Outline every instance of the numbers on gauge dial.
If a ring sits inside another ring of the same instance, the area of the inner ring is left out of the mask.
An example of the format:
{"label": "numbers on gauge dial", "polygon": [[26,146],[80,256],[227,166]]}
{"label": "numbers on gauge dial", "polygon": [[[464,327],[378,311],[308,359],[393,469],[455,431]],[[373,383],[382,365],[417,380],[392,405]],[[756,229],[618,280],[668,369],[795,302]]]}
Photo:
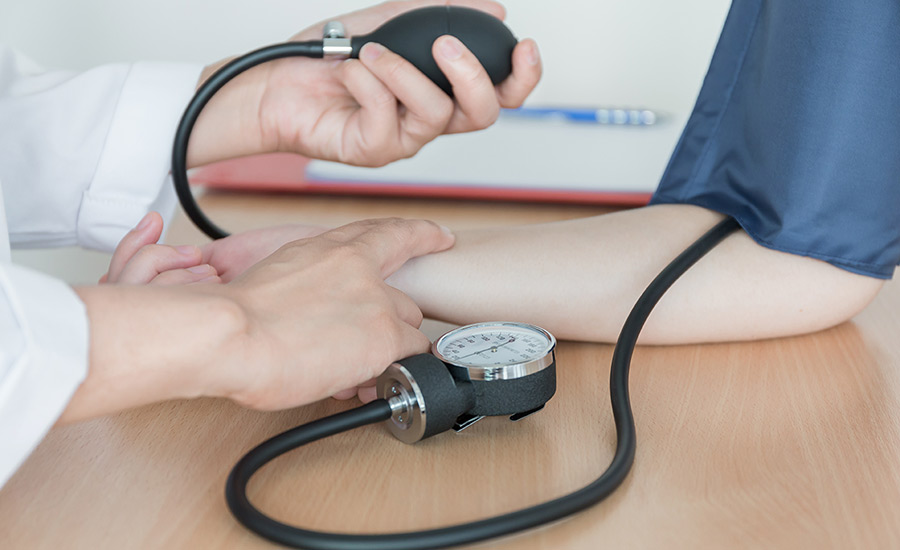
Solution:
{"label": "numbers on gauge dial", "polygon": [[551,342],[541,334],[529,331],[503,329],[505,330],[486,330],[468,334],[464,332],[456,336],[451,336],[440,343],[437,350],[449,361],[469,365],[510,365],[535,360],[546,354]]}

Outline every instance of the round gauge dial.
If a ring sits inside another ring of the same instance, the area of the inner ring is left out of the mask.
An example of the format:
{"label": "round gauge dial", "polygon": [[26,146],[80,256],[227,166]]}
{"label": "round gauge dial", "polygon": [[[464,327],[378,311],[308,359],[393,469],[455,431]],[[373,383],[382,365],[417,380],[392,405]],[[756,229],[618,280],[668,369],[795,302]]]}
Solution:
{"label": "round gauge dial", "polygon": [[433,344],[432,353],[448,364],[466,369],[470,378],[477,379],[512,379],[536,372],[552,364],[556,340],[549,332],[536,326],[522,323],[502,322],[490,322],[470,325],[453,330],[443,335]]}

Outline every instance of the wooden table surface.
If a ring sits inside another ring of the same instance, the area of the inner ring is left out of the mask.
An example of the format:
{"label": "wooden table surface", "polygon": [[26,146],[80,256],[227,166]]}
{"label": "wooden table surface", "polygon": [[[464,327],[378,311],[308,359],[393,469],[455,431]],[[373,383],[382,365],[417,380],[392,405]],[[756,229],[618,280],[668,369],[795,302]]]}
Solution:
{"label": "wooden table surface", "polygon": [[[636,464],[623,486],[606,501],[574,517],[545,528],[478,546],[499,549],[746,548],[789,549],[900,548],[900,285],[892,281],[871,306],[850,323],[814,335],[750,343],[637,348],[630,380],[638,434]],[[558,349],[558,391],[545,410],[515,425],[502,418],[486,419],[461,434],[443,434],[410,447],[397,441],[378,425],[328,439],[280,458],[255,476],[250,493],[257,505],[278,519],[310,528],[351,532],[380,532],[432,528],[496,515],[557,497],[588,484],[608,466],[615,443],[607,389],[612,346],[562,342]],[[100,548],[272,548],[237,524],[226,508],[222,486],[231,467],[245,451],[276,432],[352,406],[332,400],[293,410],[273,413],[250,412],[224,400],[202,399],[155,405],[54,430],[0,492],[0,548]],[[201,200],[213,220],[231,231],[294,220],[332,225],[360,218],[394,215],[431,218],[453,228],[545,221],[603,213],[602,208],[329,197],[261,196],[215,193]],[[174,224],[169,242],[203,241],[181,216]],[[424,329],[433,338],[449,326],[427,321]]]}

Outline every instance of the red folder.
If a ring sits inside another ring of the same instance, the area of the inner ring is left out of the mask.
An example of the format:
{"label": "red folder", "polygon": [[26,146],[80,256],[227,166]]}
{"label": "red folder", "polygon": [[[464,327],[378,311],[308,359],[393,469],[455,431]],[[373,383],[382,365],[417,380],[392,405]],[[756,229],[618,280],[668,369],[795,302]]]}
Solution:
{"label": "red folder", "polygon": [[310,160],[298,155],[283,153],[274,153],[224,161],[192,170],[190,176],[191,183],[211,188],[235,190],[330,194],[341,194],[490,200],[592,204],[643,205],[648,202],[651,193],[555,188],[546,188],[482,185],[475,183],[444,184],[408,182],[391,183],[382,181],[344,181],[306,177]]}

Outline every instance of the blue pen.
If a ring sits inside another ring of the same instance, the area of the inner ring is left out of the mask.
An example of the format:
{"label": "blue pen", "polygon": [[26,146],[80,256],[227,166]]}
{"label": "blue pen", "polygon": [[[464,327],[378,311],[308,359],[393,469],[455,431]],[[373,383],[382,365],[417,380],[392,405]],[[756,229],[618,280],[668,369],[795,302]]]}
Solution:
{"label": "blue pen", "polygon": [[560,119],[573,122],[612,125],[649,126],[657,123],[657,116],[655,112],[647,109],[602,108],[559,108],[521,107],[516,109],[502,109],[502,115],[520,118],[530,118],[539,119],[543,118]]}

